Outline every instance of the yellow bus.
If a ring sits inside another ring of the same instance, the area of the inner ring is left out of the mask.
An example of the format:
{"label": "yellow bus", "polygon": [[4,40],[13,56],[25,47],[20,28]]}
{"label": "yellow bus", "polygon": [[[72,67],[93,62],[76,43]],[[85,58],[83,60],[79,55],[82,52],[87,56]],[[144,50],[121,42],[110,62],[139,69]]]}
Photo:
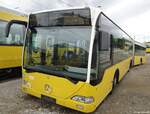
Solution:
{"label": "yellow bus", "polygon": [[0,8],[0,73],[3,72],[9,72],[13,70],[21,72],[22,55],[23,39],[24,34],[25,30],[25,27],[23,25],[19,25],[15,24],[12,26],[11,25],[11,30],[9,35],[10,36],[6,38],[5,36],[5,32],[6,26],[10,20],[20,20],[27,21],[27,18],[24,16],[23,16],[17,12],[1,7]]}
{"label": "yellow bus", "polygon": [[145,42],[146,48],[146,53],[150,53],[150,42]]}
{"label": "yellow bus", "polygon": [[134,65],[138,65],[142,64],[146,62],[146,56],[145,49],[146,51],[146,46],[143,44],[135,41],[134,46]]}
{"label": "yellow bus", "polygon": [[[26,37],[23,55],[23,77],[22,90],[26,93],[37,97],[43,100],[51,102],[73,109],[83,112],[88,113],[93,112],[114,88],[124,76],[128,71],[133,62],[133,43],[131,37],[123,30],[109,18],[98,8],[86,7],[81,8],[71,8],[65,9],[36,12],[29,15],[29,22],[27,26]],[[22,21],[18,21],[18,24],[24,23]],[[9,33],[10,28],[8,28],[6,33]]]}

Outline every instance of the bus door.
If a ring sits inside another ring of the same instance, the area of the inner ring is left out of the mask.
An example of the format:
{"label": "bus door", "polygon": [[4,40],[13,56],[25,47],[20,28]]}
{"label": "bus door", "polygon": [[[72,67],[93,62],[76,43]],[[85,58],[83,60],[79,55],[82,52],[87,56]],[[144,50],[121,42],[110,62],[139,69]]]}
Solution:
{"label": "bus door", "polygon": [[[108,93],[110,91],[112,82],[110,80],[111,76],[110,78],[110,75],[113,75],[109,72],[106,73],[109,73],[109,74],[107,78],[105,77],[104,79],[105,73],[105,72],[110,65],[112,65],[112,47],[111,40],[112,42],[111,38],[112,38],[110,34],[106,32],[102,31],[97,31],[96,36],[94,41],[93,50],[92,58],[91,73],[91,83],[92,85],[96,85],[98,88],[97,90],[98,94],[104,97],[104,96],[108,94],[105,93]],[[94,72],[95,70],[95,74]],[[95,77],[95,81],[94,79]],[[103,99],[102,97],[101,99]]]}

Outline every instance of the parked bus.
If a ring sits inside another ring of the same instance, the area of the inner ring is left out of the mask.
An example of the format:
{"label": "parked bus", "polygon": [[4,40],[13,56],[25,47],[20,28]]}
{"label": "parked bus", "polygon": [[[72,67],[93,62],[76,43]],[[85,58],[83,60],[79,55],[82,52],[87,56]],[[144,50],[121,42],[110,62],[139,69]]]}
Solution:
{"label": "parked bus", "polygon": [[[53,102],[60,105],[86,113],[93,112],[106,97],[114,88],[124,76],[128,71],[133,62],[133,43],[131,37],[123,30],[109,18],[98,8],[84,7],[86,8],[63,9],[59,10],[55,10],[36,12],[29,15],[29,22],[28,24],[22,21],[15,22],[19,24],[23,24],[27,27],[23,58],[23,77],[22,90],[26,93],[32,95],[50,102]],[[7,36],[11,29],[8,25],[7,32]]]}
{"label": "parked bus", "polygon": [[135,49],[134,54],[134,65],[137,65],[142,64],[146,62],[146,54],[145,49],[146,51],[146,46],[143,44],[135,41],[135,42],[134,48],[135,47],[134,51]]}
{"label": "parked bus", "polygon": [[24,16],[23,16],[17,12],[1,7],[0,8],[0,73],[6,72],[15,71],[17,74],[17,72],[21,72],[22,54],[23,41],[23,37],[25,32],[25,27],[22,25],[14,24],[12,27],[11,25],[11,30],[8,38],[5,37],[5,32],[6,26],[10,20],[18,20],[27,21],[27,18]]}
{"label": "parked bus", "polygon": [[145,42],[146,46],[146,53],[150,53],[150,42]]}

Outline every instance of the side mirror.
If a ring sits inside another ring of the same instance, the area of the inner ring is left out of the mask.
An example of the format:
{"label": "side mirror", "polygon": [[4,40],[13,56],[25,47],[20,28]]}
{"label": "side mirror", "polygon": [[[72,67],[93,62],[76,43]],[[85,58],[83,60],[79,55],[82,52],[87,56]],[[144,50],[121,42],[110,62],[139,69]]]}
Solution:
{"label": "side mirror", "polygon": [[12,20],[10,21],[9,21],[6,27],[5,32],[5,36],[8,37],[10,32],[11,27],[13,24],[17,24],[24,25],[26,28],[27,26],[27,22],[18,20]]}

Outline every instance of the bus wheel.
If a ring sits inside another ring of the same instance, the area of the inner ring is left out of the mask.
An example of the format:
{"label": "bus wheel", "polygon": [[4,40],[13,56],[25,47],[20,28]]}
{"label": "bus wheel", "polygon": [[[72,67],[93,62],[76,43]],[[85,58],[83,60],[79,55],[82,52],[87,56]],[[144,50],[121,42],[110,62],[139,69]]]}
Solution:
{"label": "bus wheel", "polygon": [[112,82],[112,89],[110,93],[111,95],[115,87],[119,82],[119,70],[116,70],[113,81]]}
{"label": "bus wheel", "polygon": [[143,61],[141,57],[140,62],[142,65],[143,63]]}
{"label": "bus wheel", "polygon": [[118,84],[118,80],[116,76],[115,76],[113,80],[113,88]]}
{"label": "bus wheel", "polygon": [[134,63],[131,59],[130,64],[130,68],[133,68],[131,67],[135,64]]}
{"label": "bus wheel", "polygon": [[128,71],[129,72],[133,65],[133,63],[131,59]]}

